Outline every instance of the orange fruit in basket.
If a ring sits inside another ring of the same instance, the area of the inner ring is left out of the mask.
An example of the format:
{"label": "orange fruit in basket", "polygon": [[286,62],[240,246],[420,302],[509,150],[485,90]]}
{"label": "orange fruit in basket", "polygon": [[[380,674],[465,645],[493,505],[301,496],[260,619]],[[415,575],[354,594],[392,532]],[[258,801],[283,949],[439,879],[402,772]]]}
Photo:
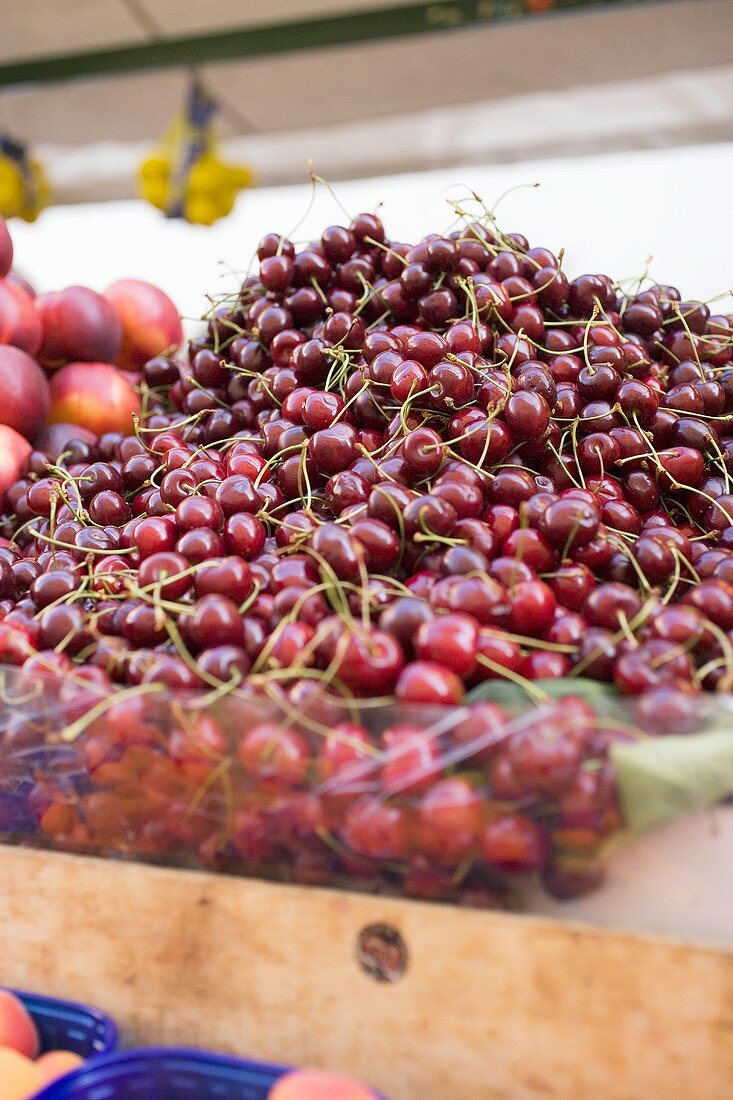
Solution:
{"label": "orange fruit in basket", "polygon": [[84,1064],[84,1059],[79,1055],[73,1052],[65,1050],[53,1050],[42,1055],[35,1064],[36,1069],[40,1072],[42,1084],[46,1085],[77,1069]]}
{"label": "orange fruit in basket", "polygon": [[9,1047],[0,1047],[0,1095],[3,1100],[28,1100],[42,1087],[45,1082],[36,1064],[24,1055]]}
{"label": "orange fruit in basket", "polygon": [[278,1080],[269,1094],[268,1100],[375,1100],[375,1094],[358,1080],[346,1075],[323,1070],[307,1069],[298,1069]]}
{"label": "orange fruit in basket", "polygon": [[[0,1048],[11,1048],[28,1058],[33,1058],[37,1055],[39,1048],[39,1038],[34,1022],[20,999],[8,991],[0,989]],[[4,1079],[0,1073],[0,1082]]]}

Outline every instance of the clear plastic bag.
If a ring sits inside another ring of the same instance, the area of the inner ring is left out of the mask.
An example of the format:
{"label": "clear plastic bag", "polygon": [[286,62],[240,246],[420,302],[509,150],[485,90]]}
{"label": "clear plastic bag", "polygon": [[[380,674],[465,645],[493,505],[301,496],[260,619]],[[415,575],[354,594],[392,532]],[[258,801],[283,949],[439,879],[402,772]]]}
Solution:
{"label": "clear plastic bag", "polygon": [[[695,926],[694,900],[678,867],[655,882],[654,841],[633,839],[647,833],[663,838],[683,817],[700,826],[699,812],[722,803],[733,793],[733,741],[729,697],[691,695],[669,687],[627,701],[585,681],[539,684],[535,703],[504,683],[487,681],[477,690],[484,696],[459,707],[377,707],[337,698],[316,680],[300,685],[297,692],[261,694],[251,689],[178,696],[155,684],[111,693],[72,675],[62,679],[17,669],[4,669],[0,718],[0,829],[5,840],[306,883],[404,894],[415,898],[574,915],[594,921],[655,928],[676,896],[673,917],[661,930],[683,931],[688,914]],[[700,934],[726,938],[725,900],[718,916],[707,906]],[[638,916],[632,896],[637,887],[659,903]],[[729,901],[732,893],[727,861],[716,879]],[[717,813],[726,824],[732,811],[724,806]]]}

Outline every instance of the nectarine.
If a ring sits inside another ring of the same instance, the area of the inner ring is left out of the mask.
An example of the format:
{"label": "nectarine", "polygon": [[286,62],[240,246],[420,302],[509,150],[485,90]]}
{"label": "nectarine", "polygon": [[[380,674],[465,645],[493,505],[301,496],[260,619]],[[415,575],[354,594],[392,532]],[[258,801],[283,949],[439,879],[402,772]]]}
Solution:
{"label": "nectarine", "polygon": [[75,1070],[84,1064],[84,1059],[78,1054],[65,1050],[54,1050],[41,1055],[35,1064],[41,1076],[42,1085],[46,1085]]}
{"label": "nectarine", "polygon": [[20,476],[22,466],[32,449],[31,445],[26,439],[13,429],[0,424],[0,504],[2,502],[5,492]]}
{"label": "nectarine", "polygon": [[349,1076],[324,1070],[310,1069],[298,1069],[278,1080],[270,1092],[267,1100],[375,1100],[375,1093],[356,1079]]}
{"label": "nectarine", "polygon": [[[39,1038],[34,1022],[20,999],[9,991],[0,989],[0,1047],[8,1047],[29,1058],[33,1058],[37,1055],[39,1048]],[[0,1073],[0,1082],[3,1077]]]}
{"label": "nectarine", "polygon": [[84,286],[72,286],[60,291],[44,294],[37,299],[36,305],[42,326],[42,339],[38,354],[39,361],[50,368],[71,360],[114,362],[122,346],[122,326],[114,306],[103,296]]}
{"label": "nectarine", "polygon": [[98,435],[108,432],[130,433],[133,428],[133,416],[140,413],[141,404],[139,396],[113,365],[100,363],[74,362],[63,367],[52,376],[50,384],[51,398],[50,423],[70,422],[81,426]]}
{"label": "nectarine", "polygon": [[0,277],[4,277],[10,271],[13,260],[13,246],[11,237],[5,219],[0,216]]}
{"label": "nectarine", "polygon": [[149,359],[168,350],[173,351],[179,347],[183,337],[183,332],[179,314],[173,302],[164,292],[152,284],[136,279],[122,279],[111,284],[104,293],[105,298],[114,306],[122,323],[123,335],[122,350],[115,361],[123,370],[138,371]]}
{"label": "nectarine", "polygon": [[48,382],[44,373],[30,355],[16,347],[1,345],[0,350],[0,423],[13,428],[31,441],[45,428],[48,421],[50,402]]}
{"label": "nectarine", "polygon": [[34,356],[40,345],[42,332],[41,321],[36,311],[34,301],[22,287],[15,281],[3,278],[0,282],[0,344],[14,346]]}
{"label": "nectarine", "polygon": [[6,277],[7,281],[21,288],[30,298],[35,300],[38,296],[36,291],[32,284],[15,270],[11,270]]}

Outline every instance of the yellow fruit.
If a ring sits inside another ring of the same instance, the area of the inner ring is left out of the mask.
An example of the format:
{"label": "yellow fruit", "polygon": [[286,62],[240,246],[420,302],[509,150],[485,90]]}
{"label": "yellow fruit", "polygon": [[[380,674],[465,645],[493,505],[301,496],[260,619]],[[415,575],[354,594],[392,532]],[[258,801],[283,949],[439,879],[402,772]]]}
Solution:
{"label": "yellow fruit", "polygon": [[165,209],[168,196],[168,186],[167,182],[148,182],[143,184],[142,189],[142,197],[146,199],[150,204],[161,210]]}
{"label": "yellow fruit", "polygon": [[27,221],[34,221],[40,212],[49,202],[51,191],[43,168],[38,160],[28,160],[28,175],[24,174],[16,162],[8,156],[0,156],[0,214],[6,217],[19,216]]}
{"label": "yellow fruit", "polygon": [[192,126],[185,115],[180,114],[173,122],[159,150],[147,158],[140,166],[140,194],[153,205],[166,212],[177,206],[180,198],[176,168],[187,154],[193,142],[198,142],[199,155],[189,168],[183,187],[183,217],[193,224],[210,225],[231,212],[238,191],[252,184],[254,175],[247,169],[226,164],[215,155],[217,146],[212,127],[208,124],[198,129]]}
{"label": "yellow fruit", "polygon": [[230,191],[219,197],[219,205],[220,217],[225,217],[232,211],[236,197],[236,192]]}
{"label": "yellow fruit", "polygon": [[222,170],[222,165],[214,157],[204,156],[197,161],[191,169],[188,179],[188,190],[190,194],[215,195],[226,183],[226,174]]}
{"label": "yellow fruit", "polygon": [[158,209],[165,210],[168,198],[170,183],[170,162],[161,155],[153,155],[143,162],[140,168],[140,195]]}
{"label": "yellow fruit", "polygon": [[29,164],[31,181],[30,186],[25,192],[22,205],[19,213],[22,218],[29,222],[35,221],[41,211],[47,206],[51,196],[51,190],[46,175],[39,161],[31,160]]}
{"label": "yellow fruit", "polygon": [[239,167],[230,167],[229,172],[231,185],[238,191],[253,186],[255,179],[254,173],[247,168]]}
{"label": "yellow fruit", "polygon": [[145,182],[158,182],[162,180],[168,181],[170,173],[170,159],[161,154],[157,154],[149,157],[142,163],[140,171],[142,178]]}
{"label": "yellow fruit", "polygon": [[6,218],[18,215],[22,205],[23,193],[23,182],[21,174],[16,164],[7,157],[0,157],[0,214]]}
{"label": "yellow fruit", "polygon": [[194,224],[211,225],[222,216],[217,199],[206,195],[195,194],[188,197],[184,204],[184,215],[188,221]]}

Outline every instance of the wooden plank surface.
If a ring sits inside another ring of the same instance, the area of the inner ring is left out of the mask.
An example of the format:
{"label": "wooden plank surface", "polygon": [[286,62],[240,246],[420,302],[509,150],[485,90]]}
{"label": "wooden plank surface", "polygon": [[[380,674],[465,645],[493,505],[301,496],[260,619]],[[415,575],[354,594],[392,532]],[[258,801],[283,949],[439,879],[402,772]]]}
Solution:
{"label": "wooden plank surface", "polygon": [[[0,982],[95,1003],[119,1020],[126,1044],[194,1044],[274,1060],[325,1065],[355,1072],[395,1100],[728,1100],[733,1093],[733,952],[533,918],[271,883],[0,846]],[[408,947],[405,975],[391,983],[374,981],[356,961],[359,931],[375,922],[396,928]]]}

